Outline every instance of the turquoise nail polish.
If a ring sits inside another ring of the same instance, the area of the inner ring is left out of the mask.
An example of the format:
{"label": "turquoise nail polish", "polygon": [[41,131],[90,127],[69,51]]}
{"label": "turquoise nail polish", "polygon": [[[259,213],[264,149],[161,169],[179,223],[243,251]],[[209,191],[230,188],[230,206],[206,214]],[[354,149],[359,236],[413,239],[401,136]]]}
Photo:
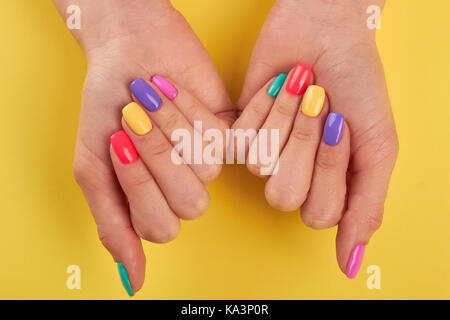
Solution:
{"label": "turquoise nail polish", "polygon": [[277,96],[281,89],[287,77],[287,74],[283,73],[282,73],[277,76],[277,77],[273,82],[269,88],[267,92],[271,97],[277,97]]}
{"label": "turquoise nail polish", "polygon": [[132,290],[128,276],[128,274],[123,264],[121,263],[119,263],[117,264],[119,273],[121,280],[122,283],[127,292],[130,297],[134,296],[134,294]]}

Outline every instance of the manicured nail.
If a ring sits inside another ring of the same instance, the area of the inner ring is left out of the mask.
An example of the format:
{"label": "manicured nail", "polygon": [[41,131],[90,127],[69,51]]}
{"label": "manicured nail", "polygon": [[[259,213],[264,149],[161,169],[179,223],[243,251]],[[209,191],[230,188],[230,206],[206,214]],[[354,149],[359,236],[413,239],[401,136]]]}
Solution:
{"label": "manicured nail", "polygon": [[357,244],[353,249],[348,260],[346,268],[346,276],[351,279],[354,279],[358,273],[359,270],[361,266],[363,259],[365,250],[365,246],[361,244]]}
{"label": "manicured nail", "polygon": [[178,91],[168,80],[163,77],[159,75],[156,75],[151,78],[151,82],[170,100],[172,100],[178,95]]}
{"label": "manicured nail", "polygon": [[150,120],[145,112],[137,103],[132,102],[122,109],[122,114],[126,122],[131,129],[138,135],[144,135],[151,131],[152,125]]}
{"label": "manicured nail", "polygon": [[291,73],[286,89],[288,92],[294,95],[300,95],[306,90],[311,74],[311,70],[308,66],[300,64],[298,64]]}
{"label": "manicured nail", "polygon": [[162,103],[160,98],[154,89],[142,78],[138,78],[130,84],[130,89],[134,95],[144,107],[150,111],[155,111],[159,109]]}
{"label": "manicured nail", "polygon": [[122,263],[117,263],[119,273],[121,280],[122,283],[129,296],[133,298],[134,294],[132,290],[126,269]]}
{"label": "manicured nail", "polygon": [[276,98],[281,89],[287,77],[287,74],[283,73],[282,73],[277,76],[277,77],[272,83],[269,88],[267,92],[270,96]]}
{"label": "manicured nail", "polygon": [[342,135],[343,130],[344,126],[344,116],[338,113],[331,112],[328,116],[325,124],[324,133],[323,139],[326,144],[332,146],[336,145],[339,141]]}
{"label": "manicured nail", "polygon": [[110,139],[113,148],[120,161],[124,164],[129,164],[133,163],[138,160],[138,155],[136,150],[131,140],[127,134],[122,130],[112,135]]}
{"label": "manicured nail", "polygon": [[323,107],[325,99],[325,91],[322,87],[315,85],[310,85],[307,89],[305,94],[303,98],[302,107],[302,113],[308,116],[313,117],[317,117],[320,113]]}

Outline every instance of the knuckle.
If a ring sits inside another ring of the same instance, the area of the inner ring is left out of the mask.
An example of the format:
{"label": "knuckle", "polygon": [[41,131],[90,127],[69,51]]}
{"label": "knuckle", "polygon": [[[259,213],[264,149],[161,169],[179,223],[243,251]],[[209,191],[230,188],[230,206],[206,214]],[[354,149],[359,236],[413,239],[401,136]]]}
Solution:
{"label": "knuckle", "polygon": [[180,213],[183,219],[187,219],[188,220],[197,218],[204,214],[208,208],[209,204],[209,196],[206,190],[201,192],[191,193],[184,197],[183,205],[183,209]]}
{"label": "knuckle", "polygon": [[139,237],[147,241],[157,243],[166,243],[171,241],[175,239],[179,232],[179,224],[166,224],[165,226],[157,228],[150,228],[146,227],[142,228],[138,227],[135,227],[136,232]]}
{"label": "knuckle", "polygon": [[206,168],[199,173],[200,178],[202,182],[207,183],[209,183],[215,180],[220,174],[222,167],[220,164],[214,164],[206,166]]}
{"label": "knuckle", "polygon": [[364,219],[364,223],[367,225],[370,230],[376,230],[380,228],[382,224],[384,206],[382,205],[376,205],[371,208],[371,209],[367,211],[363,218]]}
{"label": "knuckle", "polygon": [[99,239],[104,247],[108,249],[112,247],[113,241],[110,235],[106,234],[100,234],[99,232]]}
{"label": "knuckle", "polygon": [[319,169],[328,170],[333,169],[337,167],[337,161],[336,157],[331,156],[328,152],[324,150],[320,150],[318,153],[316,160],[316,167],[321,168]]}
{"label": "knuckle", "polygon": [[398,154],[399,148],[399,144],[398,140],[397,135],[387,135],[387,136],[379,139],[374,143],[375,149],[374,147],[375,152],[374,157],[380,161],[389,160],[389,162],[395,162]]}
{"label": "knuckle", "polygon": [[330,228],[338,224],[344,213],[346,193],[346,189],[342,188],[340,191],[338,187],[332,194],[328,194],[326,198],[321,197],[319,198],[313,197],[309,198],[305,205],[301,209],[301,217],[304,223],[309,227],[315,229],[323,229]]}
{"label": "knuckle", "polygon": [[149,148],[149,152],[151,157],[156,157],[166,153],[170,151],[172,146],[164,141],[153,145]]}
{"label": "knuckle", "polygon": [[302,219],[305,225],[313,229],[317,229],[318,230],[323,229],[330,228],[336,225],[339,221],[341,216],[339,213],[325,214],[316,212],[316,213],[309,212],[305,211],[302,211],[301,214]]}
{"label": "knuckle", "polygon": [[113,231],[112,229],[107,227],[103,225],[98,225],[98,236],[100,241],[104,247],[108,250],[112,252],[120,241],[121,237],[121,234],[128,231],[133,228],[130,226],[126,227],[117,231]]}
{"label": "knuckle", "polygon": [[73,175],[76,181],[81,187],[85,187],[87,185],[91,183],[93,176],[92,171],[90,166],[83,162],[76,160],[75,160],[72,167]]}
{"label": "knuckle", "polygon": [[178,114],[175,112],[169,112],[164,120],[164,127],[168,130],[172,131],[176,129],[182,127],[178,125],[180,119],[179,114]]}
{"label": "knuckle", "polygon": [[333,227],[338,223],[342,216],[342,209],[331,209],[332,207],[328,208],[326,211],[315,209],[310,210],[307,206],[301,210],[301,216],[304,224],[310,228],[319,230],[321,229],[325,229]]}
{"label": "knuckle", "polygon": [[290,119],[293,115],[293,107],[286,103],[281,103],[276,106],[275,111],[284,117],[289,117]]}
{"label": "knuckle", "polygon": [[380,133],[379,130],[374,130],[374,132],[367,133],[367,137],[365,139],[364,147],[361,147],[364,151],[369,156],[367,160],[370,165],[374,167],[379,166],[393,166],[397,158],[399,150],[399,144],[398,137],[395,130],[387,130]]}
{"label": "knuckle", "polygon": [[149,174],[148,174],[144,176],[140,175],[136,175],[130,176],[128,178],[129,180],[130,186],[135,187],[139,187],[148,185],[148,184],[154,180],[153,176]]}
{"label": "knuckle", "polygon": [[287,186],[281,187],[276,187],[268,184],[265,191],[266,198],[269,204],[274,208],[281,211],[294,211],[299,209],[306,199],[306,193],[294,191],[291,187]]}
{"label": "knuckle", "polygon": [[202,119],[201,111],[201,107],[200,109],[199,106],[196,101],[192,100],[193,101],[189,101],[184,105],[183,112],[186,116],[187,119]]}
{"label": "knuckle", "polygon": [[250,104],[248,107],[250,111],[253,116],[259,119],[263,119],[266,117],[266,113],[267,113],[261,105],[256,103],[254,104]]}
{"label": "knuckle", "polygon": [[314,130],[313,130],[306,128],[299,127],[293,129],[291,134],[294,138],[294,139],[299,141],[302,142],[310,142],[314,140],[315,134]]}
{"label": "knuckle", "polygon": [[251,163],[247,162],[247,167],[250,172],[254,175],[258,177],[261,177],[261,165],[258,161],[258,163]]}

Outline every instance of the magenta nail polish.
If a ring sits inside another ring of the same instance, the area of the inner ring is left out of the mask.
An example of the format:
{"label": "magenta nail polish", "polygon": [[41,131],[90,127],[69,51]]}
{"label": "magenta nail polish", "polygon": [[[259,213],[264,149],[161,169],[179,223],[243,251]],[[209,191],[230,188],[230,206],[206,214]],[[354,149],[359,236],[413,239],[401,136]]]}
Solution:
{"label": "magenta nail polish", "polygon": [[365,251],[365,245],[359,244],[353,248],[353,249],[350,254],[347,264],[346,269],[346,276],[351,279],[354,279],[357,275],[362,263]]}

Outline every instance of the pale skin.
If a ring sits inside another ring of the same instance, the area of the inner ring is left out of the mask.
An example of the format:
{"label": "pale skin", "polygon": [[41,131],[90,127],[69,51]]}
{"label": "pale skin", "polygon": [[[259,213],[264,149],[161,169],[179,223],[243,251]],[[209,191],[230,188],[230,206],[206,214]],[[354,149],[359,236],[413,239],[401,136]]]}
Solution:
{"label": "pale skin", "polygon": [[[337,240],[337,256],[339,265],[344,272],[349,254],[354,245],[368,243],[370,237],[380,224],[389,179],[397,156],[398,144],[381,66],[375,45],[373,32],[365,27],[365,8],[369,5],[367,1],[359,0],[348,6],[348,1],[302,0],[278,0],[267,18],[253,52],[238,107],[243,113],[235,123],[234,108],[209,56],[183,17],[166,0],[90,1],[53,0],[63,17],[68,4],[78,4],[83,10],[83,29],[72,32],[87,56],[88,70],[83,93],[81,114],[74,163],[75,176],[83,191],[95,218],[100,238],[115,260],[126,265],[133,293],[141,289],[145,274],[145,259],[140,238],[157,243],[171,241],[179,232],[179,219],[192,219],[203,213],[207,208],[209,197],[204,186],[220,173],[220,165],[173,165],[170,160],[170,133],[179,126],[192,130],[193,120],[202,120],[205,126],[224,130],[233,124],[235,128],[255,128],[279,126],[281,120],[275,107],[282,94],[276,100],[265,93],[272,78],[281,72],[288,72],[297,62],[311,66],[314,76],[310,81],[325,88],[328,99],[318,118],[305,118],[295,112],[302,97],[286,99],[285,108],[293,111],[283,120],[290,123],[283,135],[279,173],[269,178],[266,187],[266,198],[273,207],[280,210],[295,210],[300,208],[304,223],[314,228],[325,228],[339,225]],[[154,87],[163,101],[164,108],[148,114],[155,128],[145,136],[136,136],[121,117],[121,109],[134,99],[128,88],[129,83],[139,77],[148,80],[153,74],[161,74],[175,84],[180,94],[171,103]],[[122,165],[108,143],[110,135],[122,128],[129,135],[141,158],[130,166]],[[331,147],[321,142],[323,123],[329,110],[345,115],[346,123],[343,135],[338,145]],[[295,180],[289,173],[299,168],[298,156],[304,165]],[[265,110],[257,110],[259,117],[251,117],[251,111],[263,105]],[[256,172],[257,167],[249,165],[250,172]],[[181,182],[192,187],[180,189]],[[346,182],[347,169],[352,179]]]}
{"label": "pale skin", "polygon": [[[81,8],[82,16],[81,29],[72,32],[85,53],[89,65],[83,91],[81,113],[73,167],[75,177],[83,191],[97,224],[99,237],[116,262],[120,262],[126,267],[133,292],[137,292],[144,282],[146,261],[140,239],[161,243],[171,241],[179,232],[179,218],[193,219],[206,211],[210,199],[204,184],[213,180],[220,172],[220,165],[202,166],[174,165],[170,157],[171,146],[170,133],[176,126],[192,129],[193,120],[202,120],[204,128],[212,127],[224,130],[234,121],[234,107],[208,54],[183,17],[165,0],[112,1],[108,0],[54,0],[55,5],[64,18],[67,6],[75,4]],[[143,137],[133,134],[121,117],[121,109],[134,99],[129,89],[129,84],[138,77],[148,80],[155,74],[163,75],[175,84],[180,94],[173,102],[168,101],[158,90],[158,94],[163,100],[163,106],[158,112],[147,113],[153,124],[153,130]],[[128,133],[140,155],[140,160],[128,166],[122,165],[110,148],[109,136],[122,129]]]}

